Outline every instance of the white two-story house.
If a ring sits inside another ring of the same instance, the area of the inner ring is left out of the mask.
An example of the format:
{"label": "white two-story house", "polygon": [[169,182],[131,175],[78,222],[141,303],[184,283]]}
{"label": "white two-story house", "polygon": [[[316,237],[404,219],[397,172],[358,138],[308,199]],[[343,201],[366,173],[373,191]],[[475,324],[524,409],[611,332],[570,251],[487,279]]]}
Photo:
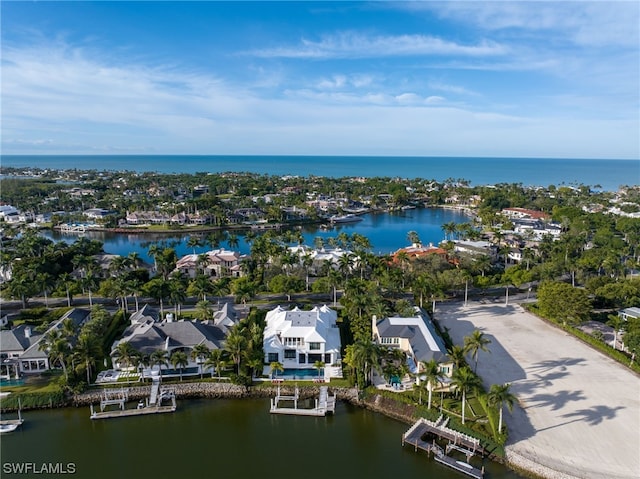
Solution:
{"label": "white two-story house", "polygon": [[267,313],[263,341],[266,365],[264,374],[269,374],[271,362],[279,362],[284,366],[285,371],[313,369],[318,361],[324,363],[324,379],[342,376],[340,351],[341,347],[340,334],[337,325],[337,313],[325,305],[320,307],[315,307],[309,311],[304,311],[297,308],[287,310],[279,306]]}

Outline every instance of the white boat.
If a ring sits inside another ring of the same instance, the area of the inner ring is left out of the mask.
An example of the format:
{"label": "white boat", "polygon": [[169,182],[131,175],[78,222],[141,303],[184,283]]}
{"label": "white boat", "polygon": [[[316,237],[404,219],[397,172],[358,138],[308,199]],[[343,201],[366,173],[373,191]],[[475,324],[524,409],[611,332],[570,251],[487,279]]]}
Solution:
{"label": "white boat", "polygon": [[349,223],[362,221],[362,218],[353,214],[347,214],[345,215],[335,215],[329,218],[330,223]]}
{"label": "white boat", "polygon": [[9,433],[14,431],[18,428],[19,424],[17,423],[13,423],[11,424],[1,424],[0,427],[0,434]]}
{"label": "white boat", "polygon": [[416,206],[412,205],[405,205],[401,207],[401,210],[409,210],[416,209]]}

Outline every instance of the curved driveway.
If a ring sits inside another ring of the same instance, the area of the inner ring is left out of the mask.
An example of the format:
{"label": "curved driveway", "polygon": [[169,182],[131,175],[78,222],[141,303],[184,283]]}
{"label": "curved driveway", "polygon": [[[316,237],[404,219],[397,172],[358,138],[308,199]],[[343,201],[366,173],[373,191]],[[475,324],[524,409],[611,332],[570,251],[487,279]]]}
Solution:
{"label": "curved driveway", "polygon": [[505,408],[504,419],[509,429],[509,438],[506,450],[509,461],[550,478],[640,478],[640,378],[614,361],[597,352],[573,337],[526,312],[517,304],[494,303],[490,304],[471,303],[466,308],[460,303],[438,305],[435,317],[442,327],[448,328],[455,344],[462,344],[463,338],[476,328],[481,330],[490,341],[489,353],[479,352],[478,372],[487,388],[492,384],[512,383],[511,390],[520,400],[511,414]]}

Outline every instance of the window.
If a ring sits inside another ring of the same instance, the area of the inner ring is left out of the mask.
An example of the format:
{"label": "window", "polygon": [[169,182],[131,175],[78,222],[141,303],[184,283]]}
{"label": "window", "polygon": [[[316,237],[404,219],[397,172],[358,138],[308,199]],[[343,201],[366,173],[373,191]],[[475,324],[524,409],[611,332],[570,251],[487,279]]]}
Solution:
{"label": "window", "polygon": [[275,353],[268,353],[268,362],[270,363],[279,361],[279,355],[276,351]]}
{"label": "window", "polygon": [[310,343],[309,344],[309,350],[320,350],[321,348],[321,343],[317,342],[312,342]]}
{"label": "window", "polygon": [[384,344],[389,344],[396,345],[400,343],[399,338],[395,337],[382,337],[381,339],[381,343]]}
{"label": "window", "polygon": [[287,359],[295,359],[296,357],[296,351],[292,349],[286,349],[284,352],[284,358]]}
{"label": "window", "polygon": [[285,337],[284,340],[284,345],[290,347],[295,347],[304,346],[304,338],[295,338]]}
{"label": "window", "polygon": [[324,356],[324,360],[325,364],[330,364],[332,363],[331,358],[331,354],[329,353],[325,353]]}

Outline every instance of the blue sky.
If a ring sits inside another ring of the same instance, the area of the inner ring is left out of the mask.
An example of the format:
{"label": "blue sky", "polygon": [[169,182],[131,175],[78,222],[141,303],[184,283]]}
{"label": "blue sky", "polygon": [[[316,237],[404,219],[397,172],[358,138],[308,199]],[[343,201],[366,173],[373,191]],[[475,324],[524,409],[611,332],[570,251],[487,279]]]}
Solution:
{"label": "blue sky", "polygon": [[2,154],[198,154],[367,155],[609,158],[640,159],[640,7],[637,1],[512,2],[151,2],[1,2],[2,105]]}

